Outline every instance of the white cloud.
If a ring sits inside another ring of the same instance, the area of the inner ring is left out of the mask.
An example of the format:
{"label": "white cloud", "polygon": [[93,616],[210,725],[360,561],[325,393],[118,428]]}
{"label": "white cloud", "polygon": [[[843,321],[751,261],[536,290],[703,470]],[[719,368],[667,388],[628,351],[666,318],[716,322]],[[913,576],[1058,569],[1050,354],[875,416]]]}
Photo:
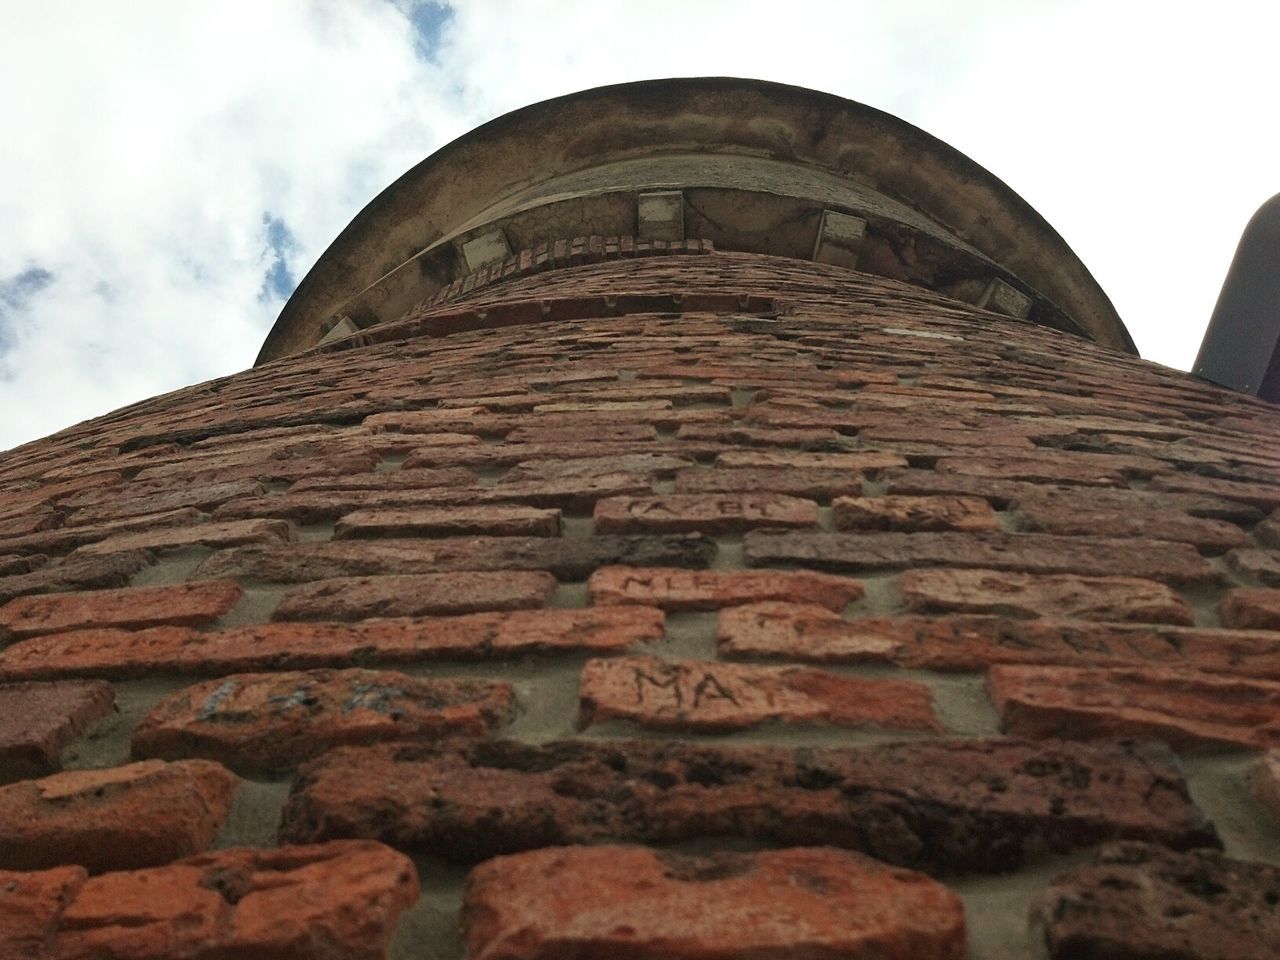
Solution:
{"label": "white cloud", "polygon": [[7,139],[0,166],[0,285],[35,267],[54,278],[19,304],[0,307],[0,449],[153,394],[248,366],[282,303],[258,297],[275,260],[263,215],[280,219],[296,242],[282,264],[297,280],[362,205],[422,157],[478,123],[526,103],[600,84],[661,76],[728,74],[759,77],[823,89],[894,112],[947,140],[1002,177],[1062,232],[1112,297],[1146,357],[1187,367],[1247,216],[1276,189],[1277,132],[1271,118],[1268,46],[1280,19],[1268,4],[1220,3],[1200,18],[1170,12],[1170,4],[1008,2],[887,4],[868,2],[535,3],[470,0],[457,4],[431,60],[421,58],[410,16],[416,1],[136,2],[9,4],[0,38],[0,120]]}

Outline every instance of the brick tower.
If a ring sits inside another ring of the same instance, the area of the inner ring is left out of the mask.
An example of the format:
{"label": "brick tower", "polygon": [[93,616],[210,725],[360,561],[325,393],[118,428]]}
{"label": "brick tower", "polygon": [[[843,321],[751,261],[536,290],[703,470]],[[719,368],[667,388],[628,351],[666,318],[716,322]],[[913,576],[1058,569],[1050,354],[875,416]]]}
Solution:
{"label": "brick tower", "polygon": [[1108,300],[1060,237],[1001,181],[927,134],[878,111],[811,91],[741,80],[677,80],[599,89],[528,108],[486,124],[410,170],[357,216],[300,284],[250,370],[143,402],[7,453],[0,469],[0,956],[60,960],[715,958],[1275,958],[1280,951],[1280,519],[1280,423],[1273,407],[1140,360]]}

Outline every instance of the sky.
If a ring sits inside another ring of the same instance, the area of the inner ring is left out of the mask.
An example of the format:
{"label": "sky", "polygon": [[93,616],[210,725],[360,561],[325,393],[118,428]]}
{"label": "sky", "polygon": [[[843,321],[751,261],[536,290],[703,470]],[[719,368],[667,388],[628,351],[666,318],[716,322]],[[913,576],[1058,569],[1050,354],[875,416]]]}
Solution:
{"label": "sky", "polygon": [[1272,48],[1280,27],[1280,5],[1268,0],[1190,4],[1171,0],[893,0],[634,2],[545,0],[157,0],[106,3],[0,0],[0,451],[149,396],[247,368],[295,284],[360,208],[409,167],[477,124],[529,103],[603,84],[670,76],[747,76],[816,88],[889,111],[943,139],[1003,179],[1056,227],[1108,293],[1145,358],[1185,370],[1191,365],[1243,227],[1257,207],[1280,190],[1280,142]]}

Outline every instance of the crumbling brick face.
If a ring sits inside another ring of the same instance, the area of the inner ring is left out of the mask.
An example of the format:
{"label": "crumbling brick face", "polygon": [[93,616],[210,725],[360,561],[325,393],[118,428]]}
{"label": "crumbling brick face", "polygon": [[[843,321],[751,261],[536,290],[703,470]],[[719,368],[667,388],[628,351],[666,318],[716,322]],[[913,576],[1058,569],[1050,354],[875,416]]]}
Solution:
{"label": "crumbling brick face", "polygon": [[[0,465],[0,872],[0,956],[157,958],[197,939],[219,955],[384,957],[397,918],[419,895],[409,853],[464,866],[432,886],[427,953],[461,956],[443,929],[462,919],[473,956],[610,955],[623,928],[638,956],[723,956],[738,948],[963,956],[965,928],[1023,930],[1025,955],[1104,947],[1125,958],[1170,935],[1169,918],[1129,900],[1073,918],[1056,909],[1120,879],[1165,890],[1189,869],[1230,891],[1256,876],[1280,837],[1275,731],[1280,727],[1280,413],[1254,401],[1052,330],[992,316],[927,291],[821,264],[691,249],[591,258],[589,243],[575,266],[537,269],[534,260],[323,348],[147,401],[8,453]],[[1276,956],[1266,922],[1235,924],[1228,901],[1200,898],[1196,914],[1244,939],[1235,956]],[[1251,826],[1217,833],[1215,797],[1237,797]],[[1243,762],[1179,765],[1177,755],[1228,748],[1257,755]],[[999,912],[1043,892],[1037,927]],[[689,923],[678,945],[652,919],[678,907]],[[954,897],[976,872],[992,897]],[[759,920],[781,900],[794,907],[786,924]],[[1086,850],[1114,840],[1124,844],[1088,867]],[[1187,958],[1216,957],[1202,937]]]}

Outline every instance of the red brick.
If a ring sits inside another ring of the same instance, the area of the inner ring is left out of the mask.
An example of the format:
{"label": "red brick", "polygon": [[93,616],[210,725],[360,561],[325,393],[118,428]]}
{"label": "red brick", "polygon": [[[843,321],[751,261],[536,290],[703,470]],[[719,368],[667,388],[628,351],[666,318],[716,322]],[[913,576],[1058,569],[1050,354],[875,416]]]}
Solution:
{"label": "red brick", "polygon": [[257,481],[237,480],[229,482],[182,486],[167,482],[128,485],[119,493],[95,493],[93,503],[79,502],[85,504],[67,518],[67,526],[95,524],[116,520],[126,517],[160,513],[185,507],[211,508],[222,502],[239,497],[261,495],[266,489]]}
{"label": "red brick", "polygon": [[1274,960],[1280,947],[1280,911],[1275,910],[1280,883],[1280,867],[1230,859],[1213,850],[1176,852],[1149,844],[1127,843],[1103,847],[1090,862],[1057,875],[1033,907],[1033,920],[1042,932],[1049,959],[1104,958],[1108,960],[1151,960],[1156,957],[1183,960]]}
{"label": "red brick", "polygon": [[1129,477],[1149,477],[1168,468],[1159,461],[1150,458],[1088,453],[1076,451],[1052,451],[1041,447],[1035,455],[1023,457],[947,457],[936,462],[935,469],[940,472],[1001,479],[1097,486],[1125,486]]}
{"label": "red brick", "polygon": [[419,887],[415,869],[407,857],[373,842],[337,842],[326,845],[259,850],[236,848],[197,855],[163,867],[104,874],[86,881],[61,917],[50,953],[59,960],[152,960],[269,957],[273,960],[382,960],[400,914],[418,899]]}
{"label": "red brick", "polygon": [[1280,551],[1244,548],[1231,551],[1226,556],[1226,562],[1229,568],[1240,576],[1270,587],[1280,587]]}
{"label": "red brick", "polygon": [[475,474],[463,467],[438,470],[429,469],[385,471],[362,471],[329,476],[317,476],[300,479],[291,485],[288,492],[293,495],[305,491],[336,491],[343,490],[388,491],[445,487],[469,487],[474,484]]}
{"label": "red brick", "polygon": [[989,613],[1017,617],[1037,617],[1129,622],[1150,622],[1193,625],[1196,616],[1190,605],[1165,584],[1131,577],[1094,577],[1066,574],[1036,576],[1006,571],[985,570],[932,569],[903,572],[898,585],[908,609],[923,613]]}
{"label": "red brick", "polygon": [[238,576],[275,582],[301,582],[347,576],[430,573],[463,570],[546,570],[563,579],[583,579],[600,566],[613,565],[707,567],[717,552],[714,541],[696,534],[663,536],[598,536],[588,539],[489,537],[316,542],[242,547],[213,554],[195,572],[204,577]]}
{"label": "red brick", "polygon": [[750,530],[744,537],[744,557],[749,566],[796,564],[824,570],[849,571],[941,565],[968,568],[984,568],[1035,573],[1069,573],[1132,576],[1177,584],[1214,583],[1219,575],[1190,545],[1133,538],[1063,537],[1045,534],[971,533],[855,533],[779,532]]}
{"label": "red brick", "polygon": [[1053,498],[1035,499],[1018,499],[1012,506],[1023,529],[1062,535],[1093,535],[1103,530],[1111,537],[1131,536],[1140,537],[1156,535],[1166,540],[1188,543],[1205,550],[1219,552],[1239,546],[1246,542],[1245,534],[1238,526],[1219,520],[1188,516],[1182,512],[1170,509],[1142,509],[1129,506],[1118,509],[1092,509],[1079,503]]}
{"label": "red brick", "polygon": [[1064,853],[1115,838],[1147,839],[1182,849],[1219,843],[1212,826],[1190,800],[1181,770],[1169,751],[1152,743],[1032,743],[1007,739],[931,740],[841,748],[711,745],[637,739],[574,741],[535,746],[511,742],[477,741],[467,744],[393,744],[335,750],[302,768],[282,816],[281,839],[290,842],[336,837],[374,837],[403,848],[464,862],[554,844],[625,842],[664,844],[707,838],[744,839],[776,845],[829,845],[858,850],[891,863],[934,871],[1008,871],[1050,853]]}
{"label": "red brick", "polygon": [[686,424],[678,429],[676,437],[681,440],[712,442],[742,446],[780,446],[800,450],[839,450],[843,441],[841,434],[829,428],[808,429],[790,428],[775,428],[745,425]]}
{"label": "red brick", "polygon": [[907,466],[907,461],[897,453],[877,451],[862,451],[838,453],[820,453],[764,450],[735,450],[719,454],[716,459],[716,465],[731,468],[751,468],[770,467],[840,469],[874,473],[879,470]]}
{"label": "red brick", "polygon": [[835,525],[840,530],[954,531],[997,531],[1001,529],[1000,523],[988,502],[977,497],[927,497],[881,496],[839,498],[832,502]]}
{"label": "red brick", "polygon": [[487,572],[456,573],[333,579],[298,586],[287,591],[273,614],[273,620],[359,620],[371,617],[410,617],[431,614],[462,614],[489,610],[500,611],[544,606],[555,592],[556,580],[550,573],[514,571]]}
{"label": "red brick", "polygon": [[757,468],[700,468],[681,470],[676,473],[674,488],[677,493],[688,494],[767,492],[823,500],[836,496],[862,494],[863,480],[860,474],[841,469],[794,468],[784,467],[761,467]]}
{"label": "red brick", "polygon": [[[518,426],[505,434],[506,442],[567,443],[581,439],[584,431],[579,427],[550,424]],[[654,425],[643,423],[620,423],[612,425],[603,424],[590,430],[591,437],[596,441],[615,442],[655,440],[659,437]]]}
{"label": "red brick", "polygon": [[159,865],[206,849],[226,816],[239,780],[219,765],[205,760],[189,760],[171,764],[150,760],[110,769],[69,771],[0,788],[0,866],[18,870],[36,870],[75,863],[94,873]]}
{"label": "red brick", "polygon": [[592,603],[609,605],[628,604],[654,605],[667,610],[705,610],[767,600],[813,603],[838,611],[864,595],[862,582],[848,578],[809,572],[726,570],[693,571],[677,568],[604,567],[594,572],[587,583]]}
{"label": "red brick", "polygon": [[599,478],[614,474],[629,474],[641,476],[647,481],[652,477],[669,475],[678,469],[693,466],[693,460],[670,454],[653,454],[640,452],[607,457],[586,457],[524,460],[511,467],[498,483],[499,488],[518,483],[552,481],[563,482],[570,479]]}
{"label": "red brick", "polygon": [[28,573],[39,568],[46,562],[47,558],[41,555],[23,555],[0,554],[0,576]]}
{"label": "red brick", "polygon": [[596,502],[593,518],[595,531],[602,533],[680,532],[724,533],[759,527],[809,527],[817,524],[817,507],[814,502],[773,494],[673,495],[648,497],[614,497]]}
{"label": "red brick", "polygon": [[72,866],[37,872],[12,872],[0,869],[0,955],[9,960],[47,960],[49,942],[65,910],[87,879],[84,869]]}
{"label": "red brick", "polygon": [[1252,629],[1280,630],[1280,590],[1261,588],[1237,588],[1230,591],[1219,606],[1220,618],[1224,626],[1233,628]]}
{"label": "red brick", "polygon": [[560,511],[529,507],[496,505],[488,506],[408,509],[402,510],[358,510],[347,514],[337,521],[334,533],[334,539],[406,536],[454,536],[470,534],[500,536],[559,536],[561,526]]}
{"label": "red brick", "polygon": [[[513,443],[487,444],[482,447],[426,447],[415,450],[403,460],[402,469],[458,467],[497,468],[528,462],[616,458],[620,460],[638,455],[648,460],[655,457],[667,456],[692,462],[692,458],[713,455],[723,449],[721,445],[703,442],[641,441],[630,442],[598,441],[588,438],[596,420],[582,423],[583,439],[559,443]],[[554,422],[565,426],[566,415],[557,415]],[[592,475],[599,475],[599,469],[594,467]],[[612,418],[600,418],[612,423]]]}
{"label": "red brick", "polygon": [[27,573],[18,573],[0,578],[0,602],[31,594],[76,589],[118,587],[125,586],[133,575],[153,562],[153,557],[141,549],[127,552],[97,556],[73,557],[46,565]]}
{"label": "red brick", "polygon": [[27,640],[0,651],[0,677],[28,679],[65,676],[132,678],[158,671],[200,675],[214,675],[239,670],[296,669],[365,664],[404,664],[445,659],[475,660],[564,652],[604,653],[621,651],[663,637],[662,611],[646,607],[533,610],[439,618],[377,619],[356,623],[272,623],[201,633],[184,628],[158,628],[131,633],[118,630],[82,631]]}
{"label": "red brick", "polygon": [[757,603],[721,611],[718,637],[722,655],[746,657],[782,657],[816,663],[892,662],[904,667],[950,671],[975,671],[999,663],[1086,666],[1144,665],[1178,667],[1280,680],[1280,638],[1268,633],[1206,628],[1045,620],[1015,620],[993,616],[895,616],[847,620],[817,606],[780,603]]}
{"label": "red brick", "polygon": [[0,684],[0,783],[46,774],[58,769],[60,752],[92,722],[110,714],[114,707],[114,694],[110,685],[99,681],[67,681],[52,683]]}
{"label": "red brick", "polygon": [[0,608],[0,631],[21,637],[93,627],[142,627],[166,624],[193,625],[211,622],[230,610],[240,599],[242,592],[238,582],[227,580],[189,582],[168,586],[38,595],[15,598]]}
{"label": "red brick", "polygon": [[1197,474],[1179,472],[1154,478],[1151,485],[1156,489],[1174,492],[1202,494],[1242,502],[1266,510],[1280,509],[1280,484],[1251,483],[1201,476]]}
{"label": "red brick", "polygon": [[666,661],[648,656],[590,660],[584,667],[581,682],[581,725],[587,726],[621,720],[649,728],[683,731],[723,731],[751,728],[771,720],[789,725],[850,726],[929,731],[939,731],[929,688],[915,682],[844,677],[802,668],[744,666],[705,661]]}
{"label": "red brick", "polygon": [[983,497],[997,507],[1009,507],[1016,503],[1039,503],[1048,501],[1061,508],[1084,512],[1102,510],[1118,513],[1152,513],[1176,518],[1183,514],[1238,523],[1251,523],[1259,520],[1260,512],[1256,507],[1201,493],[1176,493],[1150,489],[1137,490],[1121,488],[1047,485],[1015,480],[948,474],[925,470],[896,470],[887,472],[881,477],[886,493],[893,495],[958,495]]}
{"label": "red brick", "polygon": [[1196,672],[1143,667],[1109,669],[1023,666],[995,666],[988,672],[988,688],[1007,732],[1016,736],[1079,738],[1123,736],[1148,736],[1162,739],[1178,749],[1210,744],[1264,748],[1280,746],[1280,683]]}
{"label": "red brick", "polygon": [[1270,750],[1258,762],[1251,773],[1250,782],[1253,796],[1258,802],[1271,811],[1276,817],[1280,819],[1280,751]]}
{"label": "red brick", "polygon": [[119,534],[78,548],[75,556],[124,552],[134,550],[160,551],[194,546],[223,547],[245,544],[283,543],[293,539],[292,527],[286,522],[278,520],[248,520],[217,523],[210,523],[174,528],[154,529],[142,532]]}
{"label": "red brick", "polygon": [[401,673],[350,669],[241,674],[201,683],[158,701],[132,734],[133,756],[169,759],[204,756],[243,770],[286,770],[331,746],[391,739],[456,735],[481,736],[512,718],[515,695],[510,683],[495,681],[415,678]]}
{"label": "red brick", "polygon": [[717,957],[840,956],[853,960],[900,956],[920,960],[961,960],[965,950],[965,917],[959,896],[922,874],[886,865],[862,855],[822,847],[698,856],[655,851],[644,847],[603,846],[556,848],[498,858],[476,867],[469,876],[462,910],[469,957],[477,960],[557,960],[570,955],[581,960],[613,960],[619,956],[689,960]]}

